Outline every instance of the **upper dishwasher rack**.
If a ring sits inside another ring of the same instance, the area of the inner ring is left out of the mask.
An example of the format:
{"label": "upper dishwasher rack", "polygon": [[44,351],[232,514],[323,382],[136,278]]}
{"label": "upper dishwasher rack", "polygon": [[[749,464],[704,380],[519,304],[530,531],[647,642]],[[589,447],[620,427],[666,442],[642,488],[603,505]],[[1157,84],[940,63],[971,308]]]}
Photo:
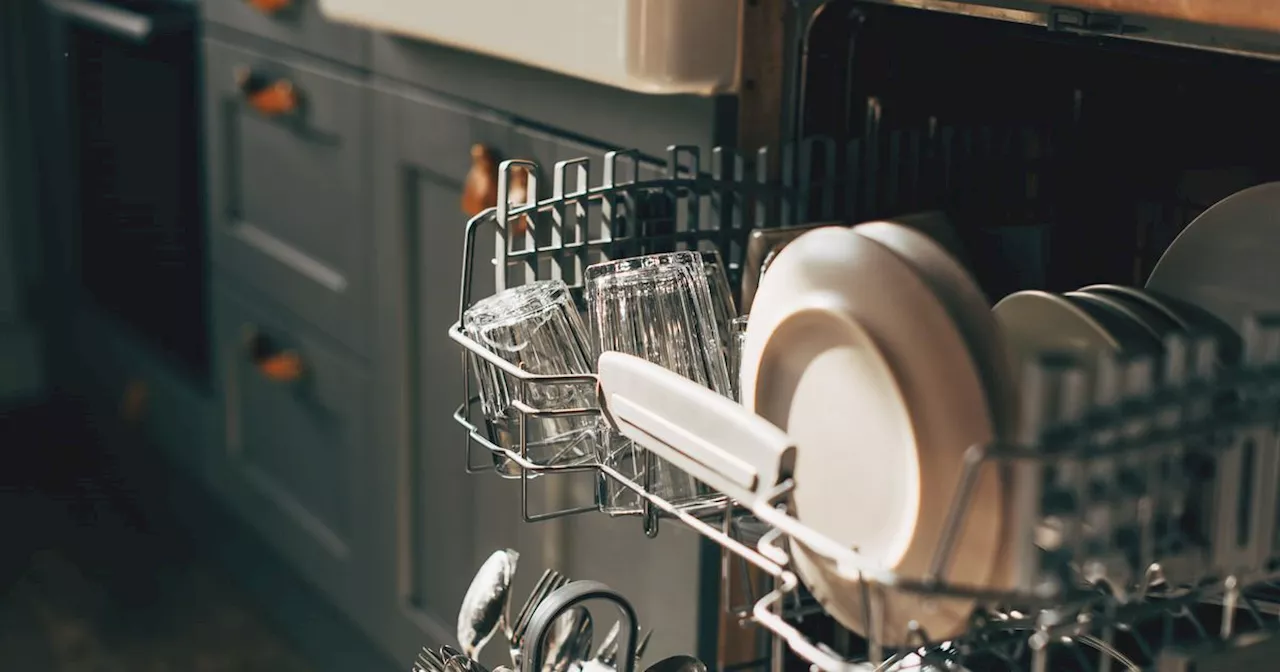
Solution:
{"label": "upper dishwasher rack", "polygon": [[[492,443],[477,418],[471,367],[484,360],[508,376],[515,412],[525,421],[550,414],[602,414],[600,406],[548,411],[528,404],[532,386],[596,383],[596,376],[540,376],[521,371],[467,338],[460,328],[462,314],[474,299],[477,242],[492,234],[495,288],[557,277],[576,287],[587,265],[606,259],[679,249],[719,249],[733,275],[741,271],[742,243],[751,228],[836,219],[894,207],[894,195],[928,183],[906,170],[890,172],[883,181],[835,179],[875,160],[875,166],[926,152],[908,133],[880,146],[857,143],[843,148],[819,137],[773,154],[714,150],[707,171],[696,148],[672,147],[663,178],[636,180],[641,165],[659,163],[631,151],[608,154],[601,185],[587,184],[588,160],[560,162],[551,170],[552,194],[538,198],[539,165],[509,160],[500,167],[499,195],[520,194],[521,203],[505,198],[467,224],[459,318],[449,335],[464,348],[465,396],[454,417],[467,431],[467,470],[487,470],[491,460],[475,461],[474,450],[502,457],[519,466],[526,520],[594,511],[592,506],[536,512],[529,509],[529,479],[582,470],[613,478],[642,496],[645,530],[653,534],[664,516],[687,526],[769,577],[771,587],[737,615],[755,621],[803,658],[828,671],[905,665],[912,656],[948,665],[996,665],[995,669],[1147,669],[1167,644],[1186,641],[1187,627],[1200,640],[1227,640],[1241,631],[1274,628],[1256,591],[1274,578],[1274,538],[1254,539],[1226,565],[1211,530],[1236,525],[1237,507],[1218,506],[1195,538],[1163,531],[1150,515],[1134,524],[1101,525],[1089,518],[1090,511],[1136,509],[1127,474],[1158,472],[1176,461],[1179,484],[1206,488],[1243,477],[1244,463],[1223,457],[1238,453],[1238,438],[1280,416],[1280,321],[1261,315],[1245,334],[1247,356],[1241,366],[1221,366],[1218,342],[1208,338],[1173,338],[1163,360],[1108,361],[1113,392],[1105,405],[1082,401],[1079,370],[1051,359],[1029,370],[1023,385],[1024,423],[1013,445],[974,446],[958,468],[971,483],[981,468],[1011,468],[1020,518],[1010,536],[1018,558],[1016,587],[998,592],[948,582],[949,544],[941,544],[927,577],[902,577],[870,568],[854,553],[818,536],[786,511],[787,480],[751,501],[720,500],[697,510],[680,510],[607,466],[539,466],[527,460],[524,445],[505,448]],[[872,632],[864,651],[843,652],[802,632],[794,622],[807,608],[787,550],[792,538],[835,557],[845,573],[863,577],[871,604],[883,600],[886,589],[975,598],[983,605],[966,636],[941,643],[922,631],[906,633],[918,648],[891,651]],[[1249,493],[1248,516],[1258,528],[1275,529],[1275,489]],[[942,537],[951,539],[967,515],[967,486],[960,487]],[[1274,441],[1257,452],[1255,465],[1279,465]],[[527,190],[509,189],[514,171],[528,171]],[[1197,609],[1207,601],[1220,603],[1211,619]]]}

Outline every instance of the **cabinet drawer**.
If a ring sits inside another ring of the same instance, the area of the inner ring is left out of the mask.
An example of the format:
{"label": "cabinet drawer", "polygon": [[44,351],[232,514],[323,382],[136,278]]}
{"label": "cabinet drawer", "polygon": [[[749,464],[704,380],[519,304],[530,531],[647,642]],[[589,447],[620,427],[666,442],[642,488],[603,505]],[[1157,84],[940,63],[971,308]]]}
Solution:
{"label": "cabinet drawer", "polygon": [[366,526],[358,499],[366,471],[359,453],[368,436],[368,379],[358,365],[329,348],[302,325],[220,288],[215,294],[219,371],[224,408],[225,442],[221,456],[212,463],[219,489],[232,507],[261,533],[295,567],[342,606],[358,604],[358,558],[365,548],[360,530]]}
{"label": "cabinet drawer", "polygon": [[366,91],[360,84],[313,64],[275,58],[209,40],[205,43],[208,175],[214,264],[275,299],[357,352],[366,352],[367,228],[367,110]]}
{"label": "cabinet drawer", "polygon": [[233,28],[318,55],[361,67],[367,66],[369,59],[369,32],[354,27],[330,22],[324,17],[316,0],[201,0],[202,15],[208,21]]}

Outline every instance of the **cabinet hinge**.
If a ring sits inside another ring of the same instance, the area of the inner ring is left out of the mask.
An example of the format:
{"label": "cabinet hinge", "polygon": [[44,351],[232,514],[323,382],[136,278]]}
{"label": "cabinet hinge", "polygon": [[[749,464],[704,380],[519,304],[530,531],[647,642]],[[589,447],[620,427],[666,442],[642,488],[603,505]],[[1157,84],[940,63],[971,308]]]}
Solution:
{"label": "cabinet hinge", "polygon": [[1122,16],[1114,14],[1091,12],[1073,8],[1055,7],[1048,9],[1045,26],[1052,32],[1064,32],[1082,34],[1101,34],[1116,35],[1135,31],[1137,26],[1126,26]]}

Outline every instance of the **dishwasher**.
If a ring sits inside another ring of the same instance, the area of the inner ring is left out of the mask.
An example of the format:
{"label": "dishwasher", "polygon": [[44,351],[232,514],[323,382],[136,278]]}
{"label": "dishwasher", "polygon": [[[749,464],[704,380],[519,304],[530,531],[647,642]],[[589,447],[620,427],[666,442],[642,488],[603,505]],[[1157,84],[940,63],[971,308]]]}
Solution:
{"label": "dishwasher", "polygon": [[[609,416],[603,370],[567,376],[530,373],[496,359],[461,327],[478,275],[492,273],[499,289],[551,278],[564,281],[579,302],[588,266],[611,260],[694,249],[719,255],[743,315],[762,269],[751,244],[762,233],[830,224],[849,225],[927,212],[944,214],[983,294],[994,299],[1027,289],[1060,292],[1106,283],[1142,286],[1180,232],[1215,204],[1240,191],[1280,179],[1279,130],[1271,128],[1280,111],[1280,34],[1016,2],[967,3],[938,0],[787,2],[786,20],[775,24],[782,50],[771,147],[758,150],[673,146],[663,158],[623,150],[607,154],[602,184],[586,184],[586,159],[547,166],[509,160],[500,167],[497,205],[468,222],[458,323],[449,332],[460,347],[468,377],[455,418],[465,429],[467,471],[502,471],[527,493],[536,479],[608,477],[638,495],[636,508],[612,514],[653,536],[665,525],[686,525],[721,548],[721,647],[713,669],[936,670],[1201,670],[1275,664],[1280,647],[1270,634],[1280,626],[1275,553],[1259,548],[1235,569],[1181,582],[1170,577],[1184,547],[1146,547],[1122,582],[1096,567],[1120,540],[1072,546],[1046,541],[1055,525],[1075,530],[1094,507],[1148,506],[1071,481],[1078,497],[1064,497],[1062,479],[1100,461],[1131,460],[1149,469],[1168,469],[1164,445],[1199,445],[1176,454],[1191,491],[1211,483],[1241,500],[1231,513],[1275,528],[1275,497],[1221,483],[1260,468],[1253,451],[1245,465],[1228,463],[1233,437],[1269,415],[1278,376],[1269,364],[1225,369],[1195,385],[1158,389],[1135,402],[1050,427],[1024,413],[1014,442],[975,447],[953,466],[963,481],[941,526],[951,540],[969,512],[972,476],[984,464],[1007,464],[1025,509],[1007,535],[1021,559],[1012,584],[999,591],[974,590],[948,581],[948,540],[923,579],[863,579],[869,624],[886,586],[920,595],[926,605],[963,594],[981,604],[958,635],[933,638],[911,618],[906,635],[855,634],[832,619],[793,571],[795,542],[822,544],[787,508],[790,482],[778,462],[737,481],[711,468],[727,485],[696,507],[681,507],[651,492],[650,482],[598,464],[546,465],[531,461],[526,423],[566,413],[537,407],[538,389],[575,384],[597,390],[577,413]],[[477,371],[494,370],[509,388],[520,430],[499,439],[482,418]],[[618,409],[613,426],[631,424],[636,441],[693,471],[708,464],[658,435],[663,422]],[[1060,391],[1038,378],[1021,386],[1023,407],[1059,402]],[[601,515],[594,504],[539,511],[526,495],[524,519],[533,522],[568,515]],[[1190,524],[1211,554],[1223,513]],[[1163,412],[1198,403],[1210,410],[1169,430]],[[494,250],[493,265],[473,263],[477,250]],[[665,176],[644,180],[641,167],[660,167]]]}

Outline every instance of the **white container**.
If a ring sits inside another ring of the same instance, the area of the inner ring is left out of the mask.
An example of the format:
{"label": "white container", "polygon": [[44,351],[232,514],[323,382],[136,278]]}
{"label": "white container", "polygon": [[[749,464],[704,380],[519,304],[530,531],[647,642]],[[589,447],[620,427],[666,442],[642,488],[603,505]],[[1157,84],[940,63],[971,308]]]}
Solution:
{"label": "white container", "polygon": [[645,93],[709,95],[737,90],[740,0],[318,0],[323,13],[331,19],[497,57],[617,87]]}

